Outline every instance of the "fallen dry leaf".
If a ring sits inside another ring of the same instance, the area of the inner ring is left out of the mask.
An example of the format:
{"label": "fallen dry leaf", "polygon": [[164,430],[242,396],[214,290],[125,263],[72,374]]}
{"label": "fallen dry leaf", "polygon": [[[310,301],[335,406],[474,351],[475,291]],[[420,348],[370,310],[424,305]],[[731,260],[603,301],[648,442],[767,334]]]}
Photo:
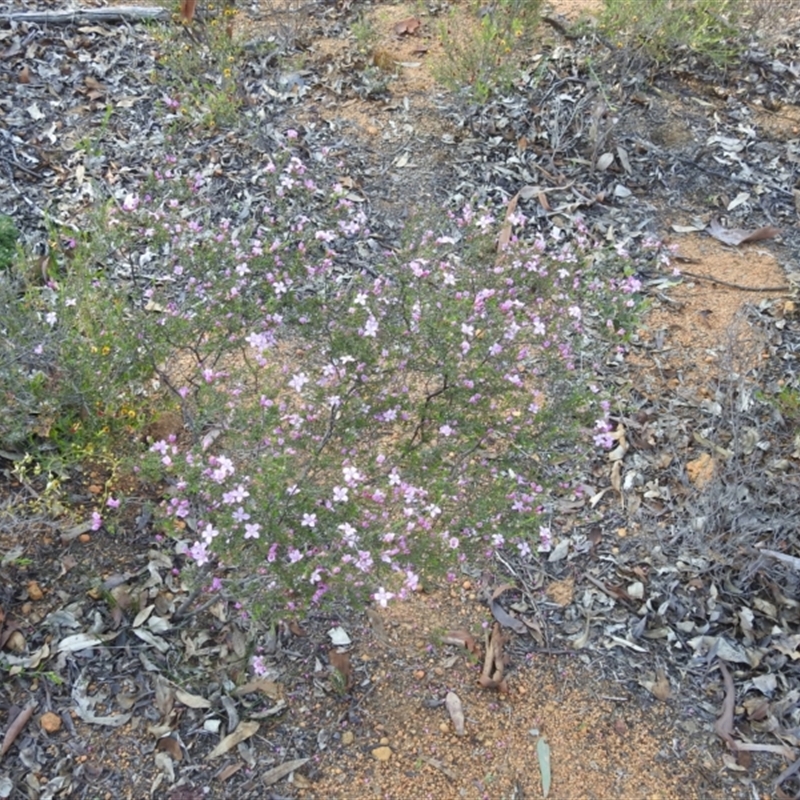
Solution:
{"label": "fallen dry leaf", "polygon": [[510,629],[519,634],[525,634],[527,630],[526,626],[518,619],[509,615],[495,599],[490,600],[490,607],[495,620],[501,625]]}
{"label": "fallen dry leaf", "polygon": [[412,35],[418,30],[421,25],[421,20],[416,17],[410,17],[397,23],[393,27],[394,33],[399,36],[404,35]]}
{"label": "fallen dry leaf", "polygon": [[281,685],[271,680],[261,678],[252,680],[236,688],[233,692],[234,695],[239,696],[259,692],[275,700],[281,699],[282,694]]}
{"label": "fallen dry leaf", "polygon": [[765,226],[752,231],[747,231],[735,228],[731,229],[725,229],[718,220],[714,219],[709,224],[706,229],[709,234],[717,240],[729,245],[736,246],[745,243],[760,241],[773,238],[781,234],[781,229],[771,226]]}
{"label": "fallen dry leaf", "polygon": [[670,682],[664,670],[662,669],[657,669],[656,676],[656,680],[650,689],[651,693],[659,700],[663,702],[667,701],[671,695],[671,687]]}
{"label": "fallen dry leaf", "polygon": [[175,698],[181,703],[191,708],[198,709],[210,708],[212,704],[209,700],[201,696],[192,694],[181,689],[177,689],[175,692]]}
{"label": "fallen dry leaf", "polygon": [[180,744],[176,738],[172,736],[164,736],[159,738],[156,745],[157,750],[168,753],[171,758],[175,761],[181,761],[183,757],[183,753]]}
{"label": "fallen dry leaf", "polygon": [[446,644],[462,646],[476,656],[479,652],[479,647],[473,636],[469,632],[461,630],[450,631],[441,641]]}
{"label": "fallen dry leaf", "polygon": [[354,677],[349,652],[341,652],[332,648],[329,652],[329,658],[332,665],[343,677],[345,681],[346,690],[350,690],[354,684]]}
{"label": "fallen dry leaf", "polygon": [[250,721],[242,721],[232,733],[223,738],[213,750],[206,756],[206,760],[210,760],[225,754],[240,743],[254,735],[259,730],[259,723]]}
{"label": "fallen dry leaf", "polygon": [[544,737],[540,737],[537,743],[537,755],[540,768],[542,787],[542,795],[544,799],[548,797],[551,785],[551,753],[549,745]]}
{"label": "fallen dry leaf", "polygon": [[448,692],[445,701],[445,706],[453,724],[456,735],[461,736],[465,736],[465,720],[462,703],[459,697],[453,692]]}
{"label": "fallen dry leaf", "polygon": [[230,764],[225,767],[215,776],[218,781],[223,782],[227,780],[243,768],[245,765],[245,761],[241,761]]}
{"label": "fallen dry leaf", "polygon": [[310,760],[309,758],[302,758],[287,762],[272,769],[262,775],[262,783],[266,786],[271,786],[298,769]]}

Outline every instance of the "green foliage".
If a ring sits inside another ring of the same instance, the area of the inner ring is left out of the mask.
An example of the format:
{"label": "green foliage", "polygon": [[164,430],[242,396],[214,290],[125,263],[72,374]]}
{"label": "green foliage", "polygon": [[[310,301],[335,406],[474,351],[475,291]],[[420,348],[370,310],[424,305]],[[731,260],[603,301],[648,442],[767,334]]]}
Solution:
{"label": "green foliage", "polygon": [[442,25],[440,33],[447,57],[434,71],[435,77],[450,88],[457,89],[468,86],[474,100],[480,103],[486,102],[493,94],[510,90],[519,72],[520,63],[530,51],[533,36],[539,21],[541,0],[499,0],[488,5],[474,4],[474,16],[470,25],[464,26],[463,21],[464,10],[460,7],[453,10],[450,17]]}
{"label": "green foliage", "polygon": [[17,242],[19,238],[19,233],[12,218],[4,214],[0,214],[0,272],[7,270],[11,267],[17,248]]}
{"label": "green foliage", "polygon": [[231,23],[236,10],[227,6],[220,17],[212,18],[202,30],[202,37],[190,37],[183,27],[165,26],[157,30],[156,39],[163,47],[159,62],[160,68],[155,79],[164,86],[166,94],[164,100],[169,110],[173,110],[173,129],[177,131],[190,126],[218,129],[232,126],[236,123],[243,100],[239,79],[242,62],[242,47],[232,38]]}
{"label": "green foliage", "polygon": [[618,45],[639,49],[658,62],[666,62],[672,58],[678,48],[707,58],[717,66],[724,66],[732,61],[742,49],[741,25],[746,9],[745,0],[650,0],[646,3],[639,0],[606,0],[605,9],[601,18],[602,27],[608,37]]}
{"label": "green foliage", "polygon": [[128,439],[139,425],[145,383],[152,375],[151,353],[142,351],[138,331],[131,325],[133,319],[125,283],[108,281],[96,258],[98,249],[103,247],[105,220],[97,217],[96,236],[87,236],[84,242],[63,240],[61,249],[54,252],[52,273],[44,284],[23,278],[32,271],[22,258],[17,272],[0,281],[0,304],[5,310],[0,336],[0,393],[5,399],[7,411],[0,419],[0,444],[11,449],[33,443],[33,439],[50,442],[45,452],[74,458],[100,455],[120,433]]}
{"label": "green foliage", "polygon": [[377,39],[377,34],[372,24],[365,16],[360,16],[351,26],[351,33],[355,40],[360,51],[366,53],[371,49]]}

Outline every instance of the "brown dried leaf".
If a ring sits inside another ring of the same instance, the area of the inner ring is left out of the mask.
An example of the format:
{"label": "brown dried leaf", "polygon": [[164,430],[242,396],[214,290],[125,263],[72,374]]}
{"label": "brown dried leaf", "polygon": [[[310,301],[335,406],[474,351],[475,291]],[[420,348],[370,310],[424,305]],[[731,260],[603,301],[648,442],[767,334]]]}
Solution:
{"label": "brown dried leaf", "polygon": [[262,782],[267,786],[274,784],[301,767],[311,759],[307,758],[302,758],[287,762],[272,769],[262,775]]}
{"label": "brown dried leaf", "polygon": [[182,704],[195,709],[206,709],[211,707],[212,703],[207,699],[201,696],[190,693],[178,688],[175,692],[175,698]]}
{"label": "brown dried leaf", "polygon": [[671,687],[670,682],[664,670],[662,669],[657,669],[656,674],[656,680],[650,689],[651,693],[659,700],[663,702],[667,701],[671,695]]}
{"label": "brown dried leaf", "polygon": [[239,771],[245,766],[245,761],[240,761],[228,765],[224,768],[215,776],[217,780],[224,782]]}
{"label": "brown dried leaf", "polygon": [[213,750],[206,756],[206,760],[210,760],[225,754],[240,743],[254,735],[259,730],[259,723],[250,721],[242,721],[232,733],[223,738]]}
{"label": "brown dried leaf", "polygon": [[183,754],[180,744],[177,739],[172,736],[164,736],[159,739],[156,745],[156,749],[168,753],[173,760],[178,762],[182,760]]}
{"label": "brown dried leaf", "polygon": [[167,718],[173,709],[175,697],[175,692],[169,684],[167,680],[161,676],[155,677],[155,704],[163,720]]}
{"label": "brown dried leaf", "polygon": [[421,25],[421,20],[416,17],[410,17],[397,23],[393,27],[394,33],[399,36],[404,35],[413,35],[418,30]]}
{"label": "brown dried leaf", "polygon": [[752,231],[748,231],[741,229],[725,229],[717,219],[712,219],[706,229],[709,234],[716,239],[728,245],[737,246],[744,243],[760,241],[773,238],[781,234],[781,229],[771,226],[765,226]]}
{"label": "brown dried leaf", "polygon": [[493,590],[491,595],[491,599],[494,600],[498,599],[503,593],[514,590],[516,588],[514,584],[510,583],[501,584]]}
{"label": "brown dried leaf", "polygon": [[234,695],[240,696],[257,692],[260,692],[272,699],[279,700],[282,694],[281,685],[271,680],[261,678],[252,680],[236,688],[233,692]]}
{"label": "brown dried leaf", "polygon": [[84,82],[86,87],[89,91],[87,93],[90,98],[95,99],[99,99],[107,94],[107,89],[105,85],[92,76],[86,76]]}
{"label": "brown dried leaf", "polygon": [[306,636],[307,634],[305,631],[296,620],[291,620],[289,623],[289,629],[292,634],[296,637],[301,638]]}
{"label": "brown dried leaf", "polygon": [[449,632],[442,640],[443,644],[448,644],[462,646],[476,656],[479,652],[479,647],[473,636],[469,632],[461,630]]}
{"label": "brown dried leaf", "polygon": [[452,721],[457,736],[465,736],[465,718],[462,703],[459,697],[453,692],[448,692],[445,699],[445,706]]}
{"label": "brown dried leaf", "polygon": [[340,652],[334,648],[329,651],[329,658],[331,663],[340,674],[344,677],[345,681],[346,689],[350,690],[354,684],[354,677],[349,652]]}

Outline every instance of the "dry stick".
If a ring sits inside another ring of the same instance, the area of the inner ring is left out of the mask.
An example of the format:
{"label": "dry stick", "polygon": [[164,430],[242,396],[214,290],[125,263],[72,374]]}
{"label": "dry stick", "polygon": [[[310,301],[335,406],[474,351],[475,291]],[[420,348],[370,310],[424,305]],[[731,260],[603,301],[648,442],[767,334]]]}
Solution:
{"label": "dry stick", "polygon": [[777,560],[787,563],[796,571],[800,571],[800,558],[769,549],[764,548],[760,548],[759,551],[761,554],[769,556]]}
{"label": "dry stick", "polygon": [[[196,610],[188,614],[188,608],[195,600],[203,590],[203,582],[206,576],[211,572],[212,566],[209,562],[202,567],[198,578],[198,582],[195,588],[173,615],[173,620],[179,620],[185,617],[192,616],[201,609]],[[212,603],[217,598],[213,598],[210,603]]]}
{"label": "dry stick", "polygon": [[800,769],[800,758],[798,758],[777,777],[773,782],[773,787],[776,788],[778,787],[789,778],[796,774]]}
{"label": "dry stick", "polygon": [[2,745],[0,745],[0,758],[6,754],[27,723],[30,719],[36,707],[36,703],[31,703],[20,712],[9,727],[3,739]]}
{"label": "dry stick", "polygon": [[120,6],[115,8],[90,8],[49,12],[16,12],[0,15],[0,22],[24,22],[40,24],[72,24],[78,22],[107,22],[146,21],[168,19],[172,18],[169,10],[160,7]]}
{"label": "dry stick", "polygon": [[733,738],[734,724],[734,715],[736,695],[735,689],[732,677],[724,661],[719,660],[719,668],[723,678],[725,693],[721,714],[714,724],[714,731],[728,744],[729,748],[735,752],[738,748],[738,742]]}
{"label": "dry stick", "polygon": [[688,276],[700,280],[708,281],[715,284],[741,291],[745,291],[757,293],[780,292],[790,291],[792,287],[789,285],[784,285],[776,287],[756,287],[746,286],[730,282],[707,275],[698,274],[685,270],[679,268],[680,272],[680,276]]}

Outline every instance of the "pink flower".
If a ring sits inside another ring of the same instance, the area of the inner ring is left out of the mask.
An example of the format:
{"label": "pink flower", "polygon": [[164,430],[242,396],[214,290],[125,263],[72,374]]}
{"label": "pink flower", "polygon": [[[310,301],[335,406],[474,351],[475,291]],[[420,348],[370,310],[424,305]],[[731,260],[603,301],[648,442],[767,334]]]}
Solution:
{"label": "pink flower", "polygon": [[246,523],[245,526],[245,530],[244,537],[245,539],[249,538],[258,539],[260,534],[261,527],[259,523],[252,523],[254,524]]}
{"label": "pink flower", "polygon": [[97,511],[93,511],[91,518],[91,524],[90,529],[93,531],[97,531],[101,528],[103,524],[103,520],[101,515]]}
{"label": "pink flower", "polygon": [[373,598],[380,606],[385,608],[390,600],[395,596],[394,593],[388,592],[381,586],[378,591],[373,594]]}
{"label": "pink flower", "polygon": [[207,550],[207,545],[203,542],[195,542],[189,550],[188,553],[195,561],[198,566],[202,566],[209,562],[209,556]]}
{"label": "pink flower", "polygon": [[309,379],[305,372],[294,374],[289,382],[290,389],[291,388],[300,393],[307,382],[308,383]]}

